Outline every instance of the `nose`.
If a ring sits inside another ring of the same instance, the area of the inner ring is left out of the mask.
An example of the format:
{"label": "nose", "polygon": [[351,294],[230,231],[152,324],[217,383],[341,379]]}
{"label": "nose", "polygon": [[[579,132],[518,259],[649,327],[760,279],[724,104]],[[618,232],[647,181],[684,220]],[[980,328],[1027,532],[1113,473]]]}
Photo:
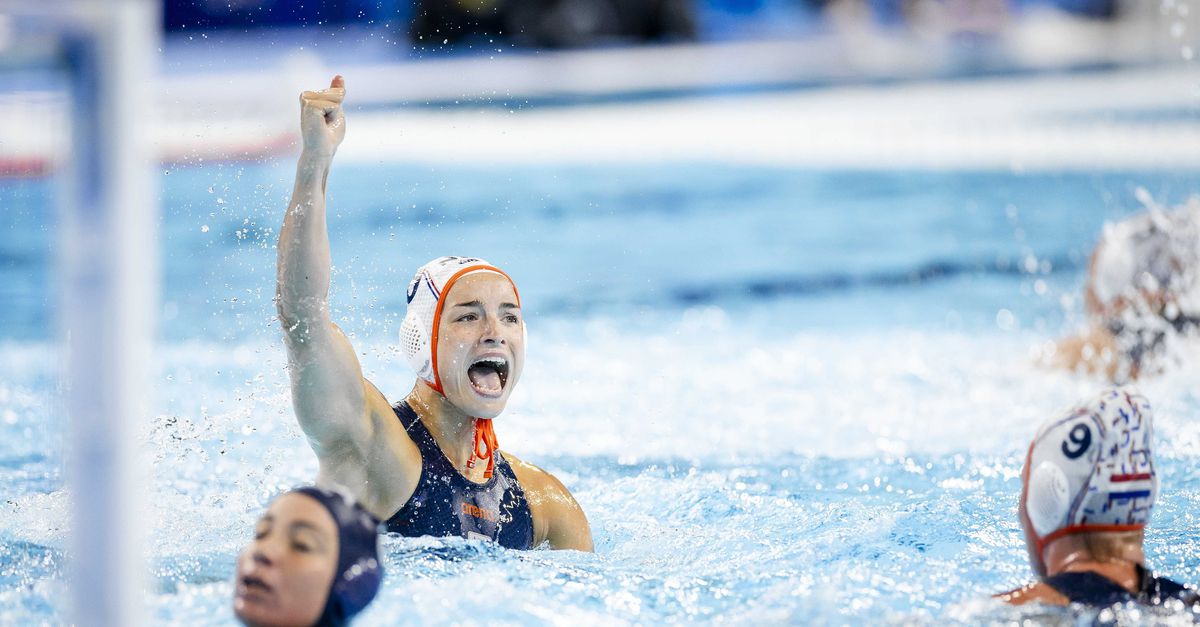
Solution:
{"label": "nose", "polygon": [[250,558],[256,565],[265,566],[270,566],[278,559],[279,543],[273,540],[273,535],[268,536],[255,540],[250,549]]}
{"label": "nose", "polygon": [[487,316],[484,327],[483,334],[480,341],[485,344],[495,344],[502,345],[506,344],[506,340],[502,336],[500,332],[500,328],[497,317],[492,316]]}

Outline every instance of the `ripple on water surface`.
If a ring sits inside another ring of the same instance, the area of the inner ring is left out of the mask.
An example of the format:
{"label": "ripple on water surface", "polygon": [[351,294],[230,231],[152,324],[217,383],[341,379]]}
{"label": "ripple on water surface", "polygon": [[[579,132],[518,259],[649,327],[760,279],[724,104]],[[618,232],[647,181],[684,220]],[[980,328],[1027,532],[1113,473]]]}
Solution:
{"label": "ripple on water surface", "polygon": [[[1059,611],[1002,608],[986,596],[1025,582],[1030,575],[1014,511],[1024,447],[1041,418],[1096,390],[1094,381],[1029,368],[1030,336],[909,332],[784,334],[743,328],[714,313],[686,314],[655,332],[618,332],[619,325],[599,318],[581,326],[548,324],[535,334],[525,378],[499,428],[502,446],[563,478],[590,516],[598,553],[514,552],[463,540],[386,538],[387,584],[361,625],[447,623],[483,616],[502,624],[593,622],[641,624],[682,621],[726,621],[740,623],[1004,622],[1026,618],[1073,622]],[[281,489],[312,479],[317,465],[291,413],[281,348],[274,343],[234,345],[195,343],[164,346],[159,355],[161,394],[155,417],[138,429],[152,473],[148,491],[155,592],[148,598],[157,624],[230,624],[231,568],[261,506]],[[5,433],[33,433],[42,443],[9,437],[0,442],[0,467],[8,493],[0,510],[0,623],[61,622],[67,498],[60,481],[62,416],[54,412],[53,359],[33,359],[43,348],[25,348],[24,367],[1,366],[0,414],[14,413]],[[1197,373],[1186,364],[1142,386],[1156,405],[1164,489],[1148,547],[1152,565],[1167,575],[1190,581],[1200,566],[1200,541],[1196,539],[1198,398],[1187,384]],[[392,399],[406,392],[409,376],[384,342],[363,340],[364,366]]]}

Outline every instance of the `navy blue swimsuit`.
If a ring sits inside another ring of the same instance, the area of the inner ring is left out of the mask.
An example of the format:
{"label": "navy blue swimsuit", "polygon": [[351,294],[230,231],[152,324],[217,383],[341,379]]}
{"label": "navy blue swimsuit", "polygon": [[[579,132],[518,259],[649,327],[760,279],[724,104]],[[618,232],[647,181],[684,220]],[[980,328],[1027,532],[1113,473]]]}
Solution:
{"label": "navy blue swimsuit", "polygon": [[402,402],[392,408],[421,454],[422,464],[420,479],[410,499],[385,522],[387,531],[410,537],[425,536],[457,536],[492,540],[507,548],[530,549],[533,543],[532,515],[522,489],[510,465],[499,451],[495,451],[495,466],[492,478],[480,485],[469,481],[451,464],[419,417],[406,403]]}
{"label": "navy blue swimsuit", "polygon": [[1158,605],[1169,599],[1178,599],[1188,605],[1194,605],[1200,602],[1195,592],[1172,580],[1156,576],[1138,565],[1137,569],[1140,582],[1140,589],[1137,595],[1133,594],[1109,579],[1093,572],[1070,572],[1048,577],[1044,581],[1071,602],[1094,606],[1106,606],[1133,601],[1149,605]]}

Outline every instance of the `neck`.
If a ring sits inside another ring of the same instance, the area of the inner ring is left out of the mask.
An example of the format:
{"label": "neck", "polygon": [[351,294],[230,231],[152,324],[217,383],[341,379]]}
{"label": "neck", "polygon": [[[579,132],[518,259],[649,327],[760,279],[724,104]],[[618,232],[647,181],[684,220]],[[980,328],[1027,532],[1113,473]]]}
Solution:
{"label": "neck", "polygon": [[406,400],[420,418],[443,452],[455,467],[466,476],[471,477],[475,474],[482,476],[482,471],[477,468],[473,471],[465,466],[474,448],[475,419],[463,412],[443,395],[419,379]]}
{"label": "neck", "polygon": [[1104,554],[1098,556],[1089,548],[1085,539],[1078,536],[1067,536],[1051,543],[1046,549],[1045,554],[1047,575],[1052,576],[1066,572],[1093,572],[1102,576],[1133,593],[1137,592],[1141,583],[1138,575],[1137,566],[1145,562],[1140,543],[1130,543],[1119,546],[1120,550],[1111,550]]}

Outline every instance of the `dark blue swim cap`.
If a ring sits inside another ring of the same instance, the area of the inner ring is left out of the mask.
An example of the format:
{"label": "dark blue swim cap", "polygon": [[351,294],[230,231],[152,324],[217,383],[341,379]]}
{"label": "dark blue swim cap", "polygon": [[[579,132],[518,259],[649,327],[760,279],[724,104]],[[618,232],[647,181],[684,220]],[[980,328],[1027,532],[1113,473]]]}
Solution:
{"label": "dark blue swim cap", "polygon": [[378,530],[379,520],[361,507],[349,495],[317,487],[302,487],[291,491],[311,497],[323,505],[333,517],[338,529],[339,551],[337,565],[327,601],[322,614],[316,625],[320,627],[340,627],[369,604],[378,591],[383,574],[383,568],[378,558]]}

